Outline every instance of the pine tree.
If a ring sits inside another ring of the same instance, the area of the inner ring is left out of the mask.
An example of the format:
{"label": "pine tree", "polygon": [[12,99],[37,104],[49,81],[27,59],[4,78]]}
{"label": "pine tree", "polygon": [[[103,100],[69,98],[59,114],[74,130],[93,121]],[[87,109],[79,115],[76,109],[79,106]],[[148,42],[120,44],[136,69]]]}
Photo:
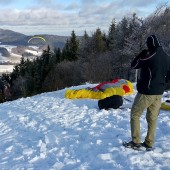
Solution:
{"label": "pine tree", "polygon": [[70,56],[70,51],[69,40],[67,39],[66,43],[62,51],[61,57],[61,61],[68,60],[69,60]]}
{"label": "pine tree", "polygon": [[83,37],[81,39],[79,46],[79,51],[81,48],[81,52],[83,49],[83,53],[88,52],[90,47],[89,48],[90,39],[91,39],[87,33],[85,29]]}
{"label": "pine tree", "polygon": [[61,60],[61,61],[65,60],[70,61],[76,61],[78,58],[78,54],[77,54],[79,47],[79,40],[78,40],[74,31],[74,29],[71,34],[71,35],[70,39],[67,39],[66,43],[62,51]]}
{"label": "pine tree", "polygon": [[89,37],[89,36],[86,31],[85,29],[84,34],[82,39],[86,41]]}
{"label": "pine tree", "polygon": [[92,37],[93,40],[91,41],[94,41],[94,48],[96,52],[104,52],[106,49],[106,41],[104,39],[104,35],[101,31],[100,28],[97,28],[95,32]]}
{"label": "pine tree", "polygon": [[78,57],[77,58],[77,54],[79,46],[79,42],[74,31],[74,29],[71,34],[71,36],[69,42],[69,50],[70,52],[69,61],[76,61]]}
{"label": "pine tree", "polygon": [[54,48],[54,63],[56,63],[56,64],[61,62],[62,61],[61,56],[61,52],[60,48]]}
{"label": "pine tree", "polygon": [[91,46],[90,42],[91,40],[91,36],[90,38],[86,31],[84,31],[84,34],[80,40],[79,48],[78,53],[79,57],[79,61],[80,59],[82,63],[83,63],[88,60],[88,57],[91,50]]}
{"label": "pine tree", "polygon": [[23,76],[25,75],[26,68],[25,63],[26,63],[23,56],[22,58],[21,56],[21,60],[19,65],[20,71],[20,75]]}
{"label": "pine tree", "polygon": [[112,49],[117,47],[115,47],[116,45],[116,23],[115,19],[113,19],[111,24],[109,28],[108,36],[107,45],[110,51],[111,49],[112,51]]}

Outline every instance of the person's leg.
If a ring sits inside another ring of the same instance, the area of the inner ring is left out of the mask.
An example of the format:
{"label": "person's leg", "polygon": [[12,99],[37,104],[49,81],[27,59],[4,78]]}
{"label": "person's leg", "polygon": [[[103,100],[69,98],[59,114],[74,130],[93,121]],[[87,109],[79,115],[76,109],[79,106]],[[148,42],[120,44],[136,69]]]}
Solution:
{"label": "person's leg", "polygon": [[149,104],[148,103],[148,99],[147,101],[146,95],[145,95],[138,93],[137,92],[136,98],[135,96],[134,102],[132,106],[131,113],[130,126],[131,124],[131,133],[132,141],[135,143],[139,143],[141,142],[140,135],[140,118],[145,108],[147,108]]}
{"label": "person's leg", "polygon": [[146,119],[148,124],[148,128],[147,135],[145,139],[145,143],[150,147],[152,147],[154,143],[155,135],[157,120],[159,112],[161,105],[161,101],[162,95],[157,95],[153,97],[155,98],[153,104],[152,102],[151,106],[149,106],[147,110]]}

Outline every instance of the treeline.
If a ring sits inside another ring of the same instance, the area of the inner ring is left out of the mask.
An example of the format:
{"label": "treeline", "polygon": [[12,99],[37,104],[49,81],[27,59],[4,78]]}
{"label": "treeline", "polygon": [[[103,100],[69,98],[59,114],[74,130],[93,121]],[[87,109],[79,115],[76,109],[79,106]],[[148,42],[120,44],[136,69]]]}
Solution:
{"label": "treeline", "polygon": [[170,7],[162,6],[155,10],[153,14],[144,19],[138,17],[135,13],[130,17],[125,17],[117,23],[115,19],[112,20],[107,33],[98,28],[90,35],[85,31],[82,37],[77,37],[75,31],[73,30],[63,49],[56,48],[51,50],[49,46],[44,50],[42,56],[37,58],[32,61],[22,58],[19,64],[15,66],[13,72],[9,75],[4,75],[11,85],[13,98],[16,98],[24,96],[29,96],[44,92],[52,91],[75,85],[79,85],[86,82],[97,83],[105,81],[109,81],[115,78],[123,78],[131,81],[135,81],[135,71],[130,69],[130,62],[145,46],[146,38],[151,34],[155,34],[158,36],[165,51],[170,55]]}

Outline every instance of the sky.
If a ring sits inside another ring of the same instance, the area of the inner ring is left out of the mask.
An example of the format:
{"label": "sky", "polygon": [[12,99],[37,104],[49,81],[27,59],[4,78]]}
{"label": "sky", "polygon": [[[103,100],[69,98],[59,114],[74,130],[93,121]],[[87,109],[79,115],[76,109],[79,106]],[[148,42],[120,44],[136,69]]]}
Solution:
{"label": "sky", "polygon": [[107,32],[112,21],[114,18],[118,23],[124,16],[129,17],[135,12],[139,17],[145,18],[155,11],[157,7],[165,3],[170,4],[167,0],[103,0],[25,0],[27,1],[19,0],[0,0],[0,28],[4,29],[8,29],[22,33],[27,35],[44,34],[49,34],[69,36],[74,29],[76,35],[83,35],[85,30],[90,34],[94,32],[98,28],[105,32]]}
{"label": "sky", "polygon": [[[144,147],[139,151],[123,147],[122,142],[131,140],[130,123],[130,112],[136,93],[136,85],[134,84],[135,89],[133,94],[124,97],[123,107],[122,105],[119,109],[99,110],[98,105],[98,100],[92,99],[65,99],[65,93],[67,89],[79,89],[93,87],[97,85],[87,83],[84,85],[76,86],[48,93],[44,93],[34,96],[20,99],[13,101],[5,102],[0,104],[0,169],[7,170],[154,170],[169,170],[170,160],[170,112],[161,109],[159,114],[153,151],[146,152]],[[141,126],[141,142],[144,140],[147,133],[147,124],[145,116],[146,112],[145,110],[140,120]],[[163,93],[162,102],[170,98],[170,91]]]}

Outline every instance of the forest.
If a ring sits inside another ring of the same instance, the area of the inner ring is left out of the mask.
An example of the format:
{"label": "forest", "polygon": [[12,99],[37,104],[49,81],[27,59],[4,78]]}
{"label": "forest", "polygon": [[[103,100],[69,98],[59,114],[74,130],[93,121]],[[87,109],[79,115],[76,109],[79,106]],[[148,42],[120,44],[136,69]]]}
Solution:
{"label": "forest", "polygon": [[31,61],[22,57],[20,63],[16,65],[12,73],[10,74],[3,74],[3,78],[10,84],[11,95],[10,100],[13,100],[22,97],[32,96],[40,93],[53,91],[90,82],[91,83],[98,83],[112,80],[116,78],[121,78],[136,82],[136,74],[135,70],[130,69],[130,64],[133,58],[142,50],[147,47],[145,43],[148,36],[154,34],[159,38],[162,46],[166,53],[170,56],[170,7],[166,5],[162,5],[155,9],[153,13],[146,18],[140,18],[135,12],[129,17],[123,17],[119,22],[113,17],[107,32],[105,32],[98,28],[90,35],[85,31],[83,36],[79,37],[74,30],[71,32],[71,36],[68,38],[64,48],[55,48],[53,49],[48,45],[46,50],[44,50],[42,55]]}

